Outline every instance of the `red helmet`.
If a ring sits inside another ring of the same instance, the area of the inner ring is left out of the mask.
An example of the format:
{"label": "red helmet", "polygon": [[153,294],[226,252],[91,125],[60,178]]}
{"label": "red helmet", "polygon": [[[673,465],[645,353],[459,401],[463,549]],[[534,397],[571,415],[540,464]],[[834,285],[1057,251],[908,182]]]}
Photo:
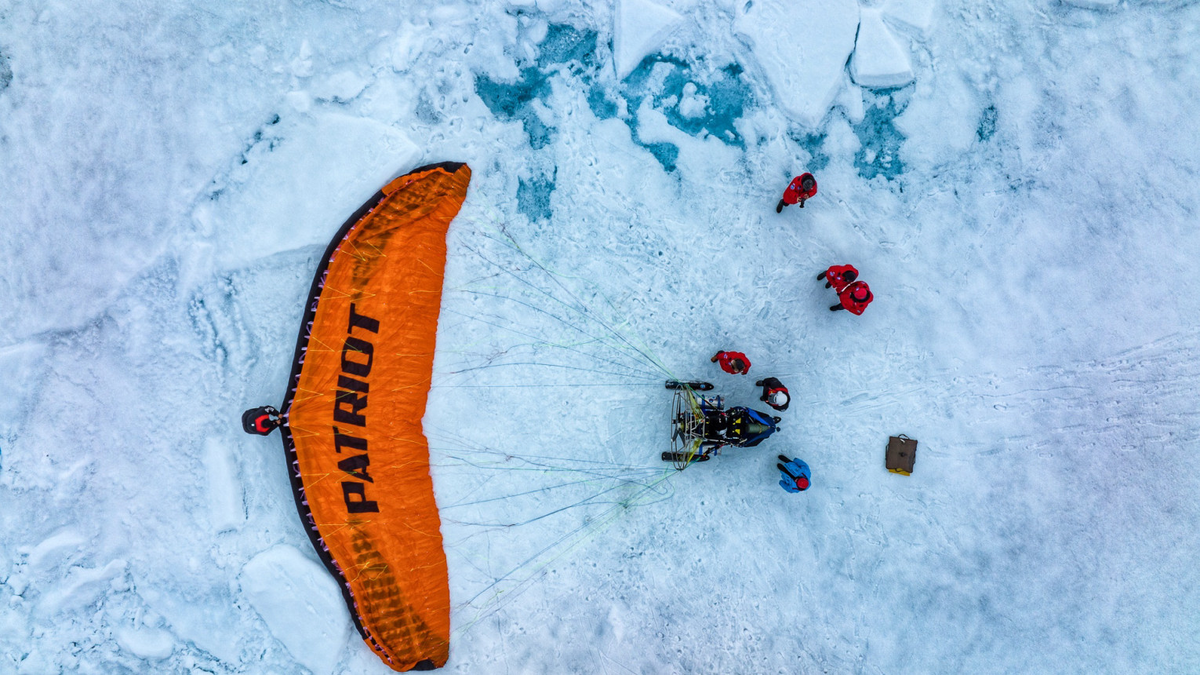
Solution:
{"label": "red helmet", "polygon": [[871,293],[868,287],[864,284],[855,287],[851,292],[851,298],[857,302],[867,302],[871,297]]}
{"label": "red helmet", "polygon": [[807,490],[810,484],[808,479],[804,476],[800,476],[795,480],[797,488],[802,491]]}

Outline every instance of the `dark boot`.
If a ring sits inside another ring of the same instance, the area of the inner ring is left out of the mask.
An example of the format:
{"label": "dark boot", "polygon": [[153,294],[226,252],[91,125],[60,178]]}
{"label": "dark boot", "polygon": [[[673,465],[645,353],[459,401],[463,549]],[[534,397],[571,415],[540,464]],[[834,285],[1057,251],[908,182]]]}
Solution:
{"label": "dark boot", "polygon": [[820,280],[825,279],[827,275],[827,271],[824,271],[817,275],[817,280]]}
{"label": "dark boot", "polygon": [[826,282],[825,285],[826,288],[831,288],[831,284],[830,282]]}
{"label": "dark boot", "polygon": [[835,305],[830,307],[830,311],[837,311],[845,309],[840,303],[839,305]]}
{"label": "dark boot", "polygon": [[783,209],[786,205],[786,203],[781,199],[778,203],[776,209],[776,213],[781,213]]}
{"label": "dark boot", "polygon": [[783,455],[778,455],[778,459],[783,462],[786,463],[792,461],[788,457]]}
{"label": "dark boot", "polygon": [[790,472],[787,472],[786,468],[781,464],[777,464],[777,466],[778,470],[790,476]]}

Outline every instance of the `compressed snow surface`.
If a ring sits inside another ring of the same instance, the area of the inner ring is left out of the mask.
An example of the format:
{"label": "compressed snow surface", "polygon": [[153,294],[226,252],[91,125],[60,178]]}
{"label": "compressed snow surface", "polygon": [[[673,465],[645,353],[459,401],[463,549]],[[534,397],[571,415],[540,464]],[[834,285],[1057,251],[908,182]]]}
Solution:
{"label": "compressed snow surface", "polygon": [[[1100,11],[1062,3],[883,1],[850,2],[570,3],[559,0],[504,2],[155,3],[15,1],[0,8],[0,650],[0,673],[390,673],[353,630],[341,593],[315,555],[298,517],[279,440],[241,434],[241,410],[282,401],[306,295],[323,250],[344,219],[392,177],[428,162],[467,161],[474,171],[468,199],[450,231],[438,347],[425,423],[450,575],[452,627],[449,673],[1080,673],[1199,672],[1200,420],[1200,243],[1199,4],[1118,2]],[[793,397],[773,438],[677,473],[658,459],[668,444],[666,377],[710,380],[729,405],[758,405],[755,379],[774,375]],[[835,299],[815,274],[852,262],[876,296],[862,317],[827,310]],[[901,432],[919,441],[913,476],[890,475],[882,465],[887,437]],[[778,487],[778,453],[809,463],[814,487],[792,496]],[[820,190],[803,208],[774,209],[788,180],[813,171]],[[745,351],[753,363],[749,376],[727,376],[708,360],[719,348]],[[912,82],[865,76],[896,73],[903,60]]]}

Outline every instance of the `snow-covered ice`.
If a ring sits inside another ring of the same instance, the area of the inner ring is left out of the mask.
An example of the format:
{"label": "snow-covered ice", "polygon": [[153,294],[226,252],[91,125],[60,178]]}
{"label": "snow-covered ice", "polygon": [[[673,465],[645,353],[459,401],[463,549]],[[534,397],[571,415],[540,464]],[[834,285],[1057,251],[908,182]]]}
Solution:
{"label": "snow-covered ice", "polygon": [[[1199,7],[1196,3],[681,0],[445,2],[406,6],[372,0],[319,3],[73,3],[15,1],[0,11],[0,673],[389,673],[362,641],[299,521],[278,440],[247,437],[237,427],[242,409],[280,402],[313,269],[339,224],[392,177],[429,162],[466,161],[474,172],[469,197],[451,228],[434,378],[424,422],[449,565],[453,637],[448,671],[461,673],[1200,672],[1200,533],[1200,412],[1200,236]],[[730,404],[755,404],[754,378],[777,375],[794,400],[771,440],[677,473],[658,459],[667,442],[665,373],[712,381]],[[861,318],[833,312],[817,271],[853,262],[877,296]],[[913,476],[889,475],[882,462],[888,436],[902,432],[920,441]],[[795,496],[778,489],[774,456],[800,456],[812,467],[814,488]],[[804,209],[773,210],[789,179],[808,169],[820,190]],[[741,349],[754,361],[749,378],[724,375],[708,359],[716,349]]]}
{"label": "snow-covered ice", "polygon": [[887,88],[901,87],[912,81],[914,77],[906,45],[896,38],[884,23],[882,9],[864,8],[860,10],[860,19],[853,55],[850,62],[850,69],[854,82],[864,87]]}
{"label": "snow-covered ice", "polygon": [[914,31],[922,37],[927,38],[932,27],[937,4],[935,0],[886,0],[879,6],[883,16],[891,22],[898,25]]}
{"label": "snow-covered ice", "polygon": [[329,675],[336,667],[338,654],[345,644],[350,621],[338,586],[324,567],[301,554],[295,547],[280,545],[257,555],[245,565],[239,578],[242,592],[274,636],[280,640],[297,662],[315,675]]}
{"label": "snow-covered ice", "polygon": [[669,7],[663,6],[649,0],[616,0],[615,4],[614,47],[613,54],[618,79],[624,79],[648,56],[658,51],[670,34],[683,20],[683,16]]}
{"label": "snow-covered ice", "polygon": [[815,128],[841,87],[846,60],[852,53],[859,22],[859,6],[856,0],[808,0],[790,4],[781,0],[750,0],[740,4],[736,10],[735,31],[750,47],[750,57],[761,71],[773,94],[772,102],[804,125]]}

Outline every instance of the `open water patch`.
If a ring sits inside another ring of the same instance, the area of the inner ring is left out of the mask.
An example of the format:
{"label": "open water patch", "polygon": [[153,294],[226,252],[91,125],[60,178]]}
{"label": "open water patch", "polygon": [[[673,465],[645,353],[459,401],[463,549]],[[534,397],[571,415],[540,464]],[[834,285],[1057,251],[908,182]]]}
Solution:
{"label": "open water patch", "polygon": [[418,97],[417,103],[414,109],[414,114],[420,122],[431,125],[443,122],[443,116],[434,106],[432,101],[426,92],[422,91]]}
{"label": "open water patch", "polygon": [[[704,69],[701,63],[693,64],[676,57],[659,53],[647,56],[624,81],[620,94],[626,100],[629,110],[637,110],[648,100],[652,108],[662,113],[670,125],[689,135],[699,138],[714,137],[731,146],[744,148],[744,140],[735,125],[754,101],[750,88],[743,78],[743,69],[737,62],[713,69]],[[671,143],[645,143],[639,137],[636,118],[631,117],[624,120],[631,130],[634,141],[648,149],[668,172],[675,170],[678,148]]]}
{"label": "open water patch", "polygon": [[668,173],[676,169],[679,148],[671,143],[642,141],[638,133],[638,121],[635,115],[622,115],[622,111],[636,111],[646,101],[663,114],[670,125],[696,138],[714,137],[731,146],[744,147],[744,141],[735,124],[755,101],[740,64],[729,63],[719,67],[708,67],[702,58],[693,63],[680,58],[660,53],[647,56],[631,75],[617,85],[605,84],[600,76],[601,64],[597,60],[598,36],[596,31],[563,24],[550,24],[534,61],[519,69],[519,77],[513,82],[496,81],[484,73],[475,77],[475,91],[492,113],[502,120],[520,120],[534,150],[541,149],[552,141],[555,129],[542,121],[532,104],[536,100],[545,100],[551,92],[550,78],[556,74],[574,77],[584,86],[589,107],[598,119],[621,118],[630,128],[633,141],[651,152]]}
{"label": "open water patch", "polygon": [[589,30],[580,30],[566,24],[551,24],[539,48],[539,54],[534,64],[521,68],[516,82],[505,82],[494,80],[485,73],[477,75],[475,81],[475,91],[493,114],[504,120],[519,119],[530,140],[531,147],[536,150],[549,145],[555,128],[543,122],[531,103],[536,100],[544,101],[551,91],[549,80],[557,68],[565,67],[572,73],[583,76],[589,86],[598,67],[595,58],[597,32]]}
{"label": "open water patch", "polygon": [[589,89],[587,100],[592,113],[599,119],[610,119],[618,116],[618,107],[617,102],[610,97],[608,91],[603,87],[598,87],[594,86]]}
{"label": "open water patch", "polygon": [[977,132],[977,137],[980,142],[986,142],[990,140],[995,133],[997,121],[997,111],[994,105],[990,105],[982,112]]}
{"label": "open water patch", "polygon": [[826,132],[812,133],[805,132],[797,129],[791,129],[788,133],[789,139],[802,149],[806,151],[809,156],[809,160],[803,168],[807,171],[818,172],[822,170],[829,164],[830,158],[823,148],[827,136]]}
{"label": "open water patch", "polygon": [[537,65],[544,69],[559,64],[570,66],[576,63],[578,71],[594,71],[598,65],[595,57],[598,33],[593,30],[580,30],[568,24],[550,24],[546,36],[540,44]]}
{"label": "open water patch", "polygon": [[518,211],[528,217],[531,222],[537,222],[543,220],[548,220],[552,217],[551,198],[556,186],[556,171],[554,176],[548,177],[535,177],[528,180],[520,179],[517,193]]}
{"label": "open water patch", "polygon": [[731,63],[711,71],[702,71],[682,59],[662,54],[653,54],[646,57],[625,81],[623,94],[629,104],[630,111],[639,108],[646,98],[650,98],[652,107],[662,112],[672,126],[694,137],[713,136],[729,145],[744,147],[744,141],[736,126],[736,121],[744,115],[745,110],[753,101],[751,90],[742,78],[743,70],[739,64]]}
{"label": "open water patch", "polygon": [[494,115],[501,119],[508,120],[519,119],[530,140],[530,145],[535,149],[540,149],[549,143],[553,129],[541,121],[537,113],[531,106],[533,100],[546,97],[550,90],[547,73],[539,67],[527,67],[520,70],[520,76],[516,82],[506,83],[493,80],[486,74],[481,74],[476,77],[475,88],[477,93]]}
{"label": "open water patch", "polygon": [[913,85],[900,88],[880,90],[875,91],[870,107],[866,108],[863,121],[851,127],[862,145],[854,157],[854,164],[860,176],[868,180],[880,175],[891,181],[904,172],[904,166],[899,156],[899,150],[905,138],[894,125],[895,120],[906,108],[912,96]]}
{"label": "open water patch", "polygon": [[677,145],[670,143],[663,142],[661,143],[639,143],[643,147],[650,151],[655,158],[663,167],[666,172],[673,172],[677,167],[677,162],[679,153],[679,149]]}
{"label": "open water patch", "polygon": [[0,92],[6,89],[10,86],[13,76],[8,57],[2,52],[0,52]]}

